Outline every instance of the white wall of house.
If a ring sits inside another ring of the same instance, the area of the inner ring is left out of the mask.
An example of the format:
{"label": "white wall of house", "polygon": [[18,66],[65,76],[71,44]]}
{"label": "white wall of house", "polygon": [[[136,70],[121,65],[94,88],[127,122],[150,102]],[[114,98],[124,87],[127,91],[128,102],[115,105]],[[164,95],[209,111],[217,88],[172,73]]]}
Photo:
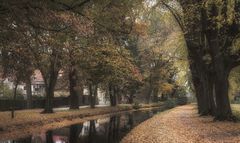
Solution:
{"label": "white wall of house", "polygon": [[[106,92],[102,90],[99,88],[98,88],[97,92],[97,96],[99,103],[99,105],[108,105],[111,103],[107,100],[106,96]],[[85,86],[83,91],[84,95],[89,95],[89,89],[86,87]]]}

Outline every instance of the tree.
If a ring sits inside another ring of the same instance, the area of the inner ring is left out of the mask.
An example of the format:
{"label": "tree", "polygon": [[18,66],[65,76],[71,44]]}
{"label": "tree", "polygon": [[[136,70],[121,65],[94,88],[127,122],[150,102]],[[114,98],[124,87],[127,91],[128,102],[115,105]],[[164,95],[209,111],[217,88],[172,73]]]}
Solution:
{"label": "tree", "polygon": [[[72,15],[68,13],[54,12],[48,9],[41,9],[43,10],[35,11],[34,15],[29,16],[28,23],[30,20],[30,26],[34,27],[34,29],[30,31],[30,36],[32,40],[29,43],[29,48],[31,49],[31,53],[34,57],[33,62],[40,71],[43,77],[45,85],[45,91],[46,95],[45,106],[43,113],[53,113],[53,106],[54,90],[58,77],[59,72],[63,67],[64,63],[65,65],[67,47],[66,47],[65,43],[67,39],[66,33],[71,27],[67,25],[74,23],[68,19],[70,19]],[[35,19],[40,12],[42,17],[41,22],[40,19]],[[43,29],[38,27],[48,27],[48,29]],[[60,31],[56,31],[56,29],[61,29]]]}
{"label": "tree", "polygon": [[[238,7],[238,3],[232,3],[232,1],[227,2],[223,1],[188,1],[180,0],[180,5],[182,6],[184,15],[183,20],[185,25],[182,24],[181,18],[174,9],[165,3],[163,3],[173,15],[183,31],[186,32],[185,37],[188,49],[191,70],[199,107],[199,111],[202,115],[209,114],[216,116],[216,119],[223,120],[228,119],[232,119],[232,114],[229,102],[228,95],[228,78],[229,74],[233,67],[237,66],[239,63],[238,59],[239,55],[238,52],[234,53],[234,54],[230,52],[235,39],[238,32],[238,27],[237,23],[238,19],[238,9],[235,7]],[[214,100],[216,100],[216,106],[214,101]],[[187,29],[185,27],[186,25]]]}
{"label": "tree", "polygon": [[92,104],[95,104],[96,97],[97,87],[100,83],[107,86],[110,97],[111,105],[114,106],[117,104],[117,95],[119,91],[119,87],[123,84],[130,79],[135,79],[139,81],[138,76],[134,70],[136,70],[134,64],[131,62],[132,60],[129,54],[129,51],[123,48],[117,47],[117,45],[112,44],[107,42],[103,44],[99,43],[99,45],[95,45],[95,46],[90,48],[86,51],[84,53],[88,55],[86,59],[85,63],[87,63],[85,70],[86,70],[88,77],[87,79],[89,84],[90,94],[93,101]]}
{"label": "tree", "polygon": [[78,109],[79,107],[79,93],[83,95],[83,84],[85,79],[83,77],[83,71],[82,67],[84,60],[83,62],[83,58],[85,55],[84,50],[88,47],[91,35],[93,35],[93,29],[92,22],[89,20],[76,14],[72,14],[75,15],[71,17],[72,25],[71,31],[68,32],[66,36],[65,49],[66,47],[66,54],[67,54],[64,67],[64,71],[69,74],[68,75],[69,82],[70,100],[70,109]]}
{"label": "tree", "polygon": [[[9,45],[7,46],[5,46],[1,49],[1,54],[2,52],[1,58],[3,70],[3,77],[6,77],[11,78],[14,84],[13,93],[13,99],[12,112],[11,117],[14,118],[15,105],[17,94],[18,85],[22,82],[24,82],[29,79],[29,75],[32,75],[32,71],[33,72],[31,64],[29,62],[29,56],[27,55],[22,55],[22,53],[23,53],[27,54],[24,48],[16,46],[17,45]],[[9,47],[8,46],[13,46],[11,48]],[[17,47],[14,47],[15,46]]]}
{"label": "tree", "polygon": [[[152,9],[142,14],[144,18],[140,19],[138,23],[141,27],[138,26],[138,31],[142,31],[138,38],[138,43],[139,47],[138,47],[140,63],[141,70],[144,76],[145,82],[145,87],[148,92],[145,92],[146,100],[149,103],[152,95],[152,102],[157,102],[160,95],[163,94],[164,86],[162,85],[175,85],[177,80],[176,75],[180,74],[179,73],[176,64],[179,58],[175,51],[180,51],[182,47],[174,45],[175,41],[182,42],[178,39],[182,39],[180,38],[176,39],[175,37],[179,37],[177,30],[178,29],[174,27],[174,23],[170,28],[169,23],[173,23],[171,18],[169,18],[169,13],[161,13],[163,9],[159,9],[153,10]],[[173,42],[168,39],[172,39],[176,40]],[[143,30],[140,29],[145,29],[145,33]]]}

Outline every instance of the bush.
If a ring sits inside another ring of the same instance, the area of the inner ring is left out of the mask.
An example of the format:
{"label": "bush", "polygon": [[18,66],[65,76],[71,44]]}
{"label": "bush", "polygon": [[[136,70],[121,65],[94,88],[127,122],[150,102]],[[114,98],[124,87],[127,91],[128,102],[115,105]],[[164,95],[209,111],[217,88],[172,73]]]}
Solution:
{"label": "bush", "polygon": [[170,109],[173,108],[177,105],[176,99],[172,98],[169,99],[164,102],[165,109],[166,108]]}
{"label": "bush", "polygon": [[45,99],[45,96],[36,95],[32,95],[32,100],[41,100]]}
{"label": "bush", "polygon": [[184,95],[185,96],[181,96],[177,97],[177,104],[180,105],[186,105],[188,102],[188,98]]}
{"label": "bush", "polygon": [[231,100],[231,104],[240,104],[240,100]]}
{"label": "bush", "polygon": [[[0,99],[13,99],[13,89],[10,89],[9,86],[5,85],[2,85],[1,83],[0,88],[1,93],[0,94],[1,94]],[[16,99],[24,99],[23,95],[22,94],[21,90],[17,90],[17,94]]]}
{"label": "bush", "polygon": [[[0,99],[11,100],[14,98],[13,95],[9,96],[10,95],[4,95],[0,97]],[[16,98],[18,100],[23,100],[24,99],[23,95],[17,95]]]}

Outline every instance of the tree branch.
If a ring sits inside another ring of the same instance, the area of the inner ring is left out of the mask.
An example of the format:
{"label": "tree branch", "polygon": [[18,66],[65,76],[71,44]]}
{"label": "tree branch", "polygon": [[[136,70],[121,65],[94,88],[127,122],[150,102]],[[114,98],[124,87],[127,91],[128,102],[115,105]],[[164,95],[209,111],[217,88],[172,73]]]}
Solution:
{"label": "tree branch", "polygon": [[173,16],[177,22],[179,26],[184,33],[185,30],[184,25],[181,19],[181,16],[177,13],[175,9],[174,9],[162,0],[163,1],[159,1],[155,6],[152,7],[155,8],[160,5],[161,5],[161,4],[165,6]]}

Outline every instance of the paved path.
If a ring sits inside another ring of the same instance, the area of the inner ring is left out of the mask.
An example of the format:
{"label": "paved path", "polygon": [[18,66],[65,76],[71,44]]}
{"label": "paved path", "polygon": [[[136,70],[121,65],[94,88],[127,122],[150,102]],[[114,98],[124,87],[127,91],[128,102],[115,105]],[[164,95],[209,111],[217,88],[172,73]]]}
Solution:
{"label": "paved path", "polygon": [[146,121],[141,124],[132,130],[122,141],[122,143],[240,143],[240,123],[224,122],[214,122],[212,117],[200,117],[197,113],[196,107],[193,105],[188,105],[184,106],[181,106],[165,112],[161,113]]}

